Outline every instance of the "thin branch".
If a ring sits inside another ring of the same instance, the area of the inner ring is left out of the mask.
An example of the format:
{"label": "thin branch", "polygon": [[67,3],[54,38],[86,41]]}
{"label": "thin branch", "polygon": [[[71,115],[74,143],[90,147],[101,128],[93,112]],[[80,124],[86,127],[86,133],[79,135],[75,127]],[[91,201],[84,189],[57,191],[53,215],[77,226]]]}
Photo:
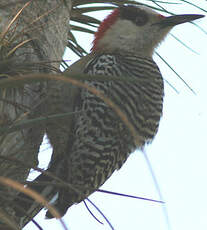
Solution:
{"label": "thin branch", "polygon": [[[160,200],[164,200],[163,196],[160,189],[159,184],[156,177],[153,169],[150,162],[148,157],[145,151],[143,150],[142,152],[145,160],[150,171],[155,187],[158,193],[159,197]],[[172,230],[172,229],[169,218],[167,208],[165,203],[163,203],[162,207],[164,215],[168,229],[168,230]]]}
{"label": "thin branch", "polygon": [[147,198],[136,196],[125,194],[115,192],[99,189],[98,188],[97,192],[100,192],[108,194],[121,196],[131,198],[140,199],[142,200],[154,202],[164,204],[162,203],[166,203],[164,201],[156,200],[148,198]]}
{"label": "thin branch", "polygon": [[95,208],[102,216],[106,221],[111,229],[111,230],[115,230],[111,223],[110,222],[100,209],[91,201],[87,198],[86,200],[93,206],[95,207]]}
{"label": "thin branch", "polygon": [[161,55],[156,52],[155,52],[158,57],[172,70],[175,74],[187,87],[192,93],[196,95],[195,91],[191,88],[185,80],[174,70],[171,66]]}
{"label": "thin branch", "polygon": [[103,221],[102,223],[92,212],[89,208],[85,200],[83,200],[84,204],[88,211],[95,220],[99,223],[103,225]]}

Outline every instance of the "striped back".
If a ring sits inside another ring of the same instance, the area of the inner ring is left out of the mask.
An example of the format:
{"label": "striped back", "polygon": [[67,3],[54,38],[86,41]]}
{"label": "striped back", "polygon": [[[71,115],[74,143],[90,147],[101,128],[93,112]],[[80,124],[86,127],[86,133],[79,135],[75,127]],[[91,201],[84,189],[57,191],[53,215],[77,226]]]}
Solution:
{"label": "striped back", "polygon": [[[74,139],[70,153],[68,158],[70,167],[68,173],[68,181],[83,193],[78,198],[74,196],[74,202],[79,202],[102,185],[106,180],[115,170],[120,168],[126,160],[129,154],[136,148],[142,148],[144,144],[150,142],[157,132],[160,119],[162,113],[163,95],[163,79],[157,66],[152,59],[147,59],[142,57],[128,56],[125,57],[116,55],[102,54],[92,59],[87,65],[85,69],[86,74],[94,75],[101,74],[105,76],[109,76],[109,81],[86,81],[89,85],[94,87],[104,93],[106,97],[110,98],[127,116],[129,120],[136,130],[140,138],[141,142],[141,146],[135,146],[134,139],[126,126],[112,109],[107,105],[97,96],[84,89],[81,90],[80,96],[77,101],[76,109],[83,112],[78,115],[74,124]],[[129,79],[131,81],[110,81],[110,76]]]}

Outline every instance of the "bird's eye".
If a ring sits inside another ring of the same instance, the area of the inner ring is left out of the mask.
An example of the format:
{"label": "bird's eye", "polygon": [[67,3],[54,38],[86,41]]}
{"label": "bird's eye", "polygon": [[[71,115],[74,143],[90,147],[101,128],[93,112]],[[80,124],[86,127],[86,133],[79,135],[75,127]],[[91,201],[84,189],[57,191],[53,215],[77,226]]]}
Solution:
{"label": "bird's eye", "polygon": [[135,24],[139,26],[142,26],[146,24],[148,20],[148,19],[145,14],[141,14],[141,15],[136,16],[135,20]]}
{"label": "bird's eye", "polygon": [[120,17],[124,19],[132,21],[132,22],[138,26],[142,26],[146,24],[148,20],[148,16],[144,10],[134,7],[130,6],[124,6],[126,7],[121,7],[120,10]]}

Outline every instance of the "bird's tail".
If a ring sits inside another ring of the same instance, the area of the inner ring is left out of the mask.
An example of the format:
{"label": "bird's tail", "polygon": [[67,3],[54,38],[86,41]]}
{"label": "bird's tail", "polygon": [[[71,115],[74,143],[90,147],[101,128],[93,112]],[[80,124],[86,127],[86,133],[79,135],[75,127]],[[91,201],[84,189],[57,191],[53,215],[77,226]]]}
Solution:
{"label": "bird's tail", "polygon": [[[39,176],[33,181],[27,187],[33,190],[43,197],[45,199],[48,201],[50,201],[54,198],[57,193],[58,189],[54,185],[52,178],[44,173]],[[16,214],[17,216],[22,217],[26,215],[31,215],[32,212],[33,214],[33,210],[39,208],[41,211],[41,205],[34,201],[34,199],[28,195],[25,194],[25,193],[21,193],[15,198],[14,202]]]}

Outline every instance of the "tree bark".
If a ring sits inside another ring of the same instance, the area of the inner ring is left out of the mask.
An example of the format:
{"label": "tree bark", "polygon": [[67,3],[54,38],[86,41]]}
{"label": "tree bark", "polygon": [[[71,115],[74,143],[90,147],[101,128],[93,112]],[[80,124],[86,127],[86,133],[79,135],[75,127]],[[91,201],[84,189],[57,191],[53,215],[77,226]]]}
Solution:
{"label": "tree bark", "polygon": [[[0,7],[0,79],[30,73],[54,73],[54,70],[59,68],[63,53],[66,46],[67,40],[69,17],[71,6],[71,0],[33,0],[29,1],[15,0],[1,0]],[[8,177],[14,180],[23,181],[27,178],[30,168],[26,168],[14,160],[22,161],[32,166],[37,166],[39,149],[45,130],[45,126],[40,126],[26,128],[22,130],[6,134],[0,131],[0,156],[5,157],[0,159],[0,176]],[[22,87],[0,89],[0,128],[10,127],[17,122],[28,119],[34,119],[44,114],[45,103],[45,99],[51,94],[51,90],[57,90],[60,94],[60,90],[55,82],[38,82],[30,84],[26,84]],[[11,207],[12,197],[13,191],[5,186],[0,185],[0,218],[2,215],[11,217],[11,223],[17,223],[20,227],[20,220],[15,215]],[[0,220],[0,230],[13,228],[6,226],[6,222]],[[22,227],[32,218],[25,218]],[[36,215],[39,210],[31,215]]]}

